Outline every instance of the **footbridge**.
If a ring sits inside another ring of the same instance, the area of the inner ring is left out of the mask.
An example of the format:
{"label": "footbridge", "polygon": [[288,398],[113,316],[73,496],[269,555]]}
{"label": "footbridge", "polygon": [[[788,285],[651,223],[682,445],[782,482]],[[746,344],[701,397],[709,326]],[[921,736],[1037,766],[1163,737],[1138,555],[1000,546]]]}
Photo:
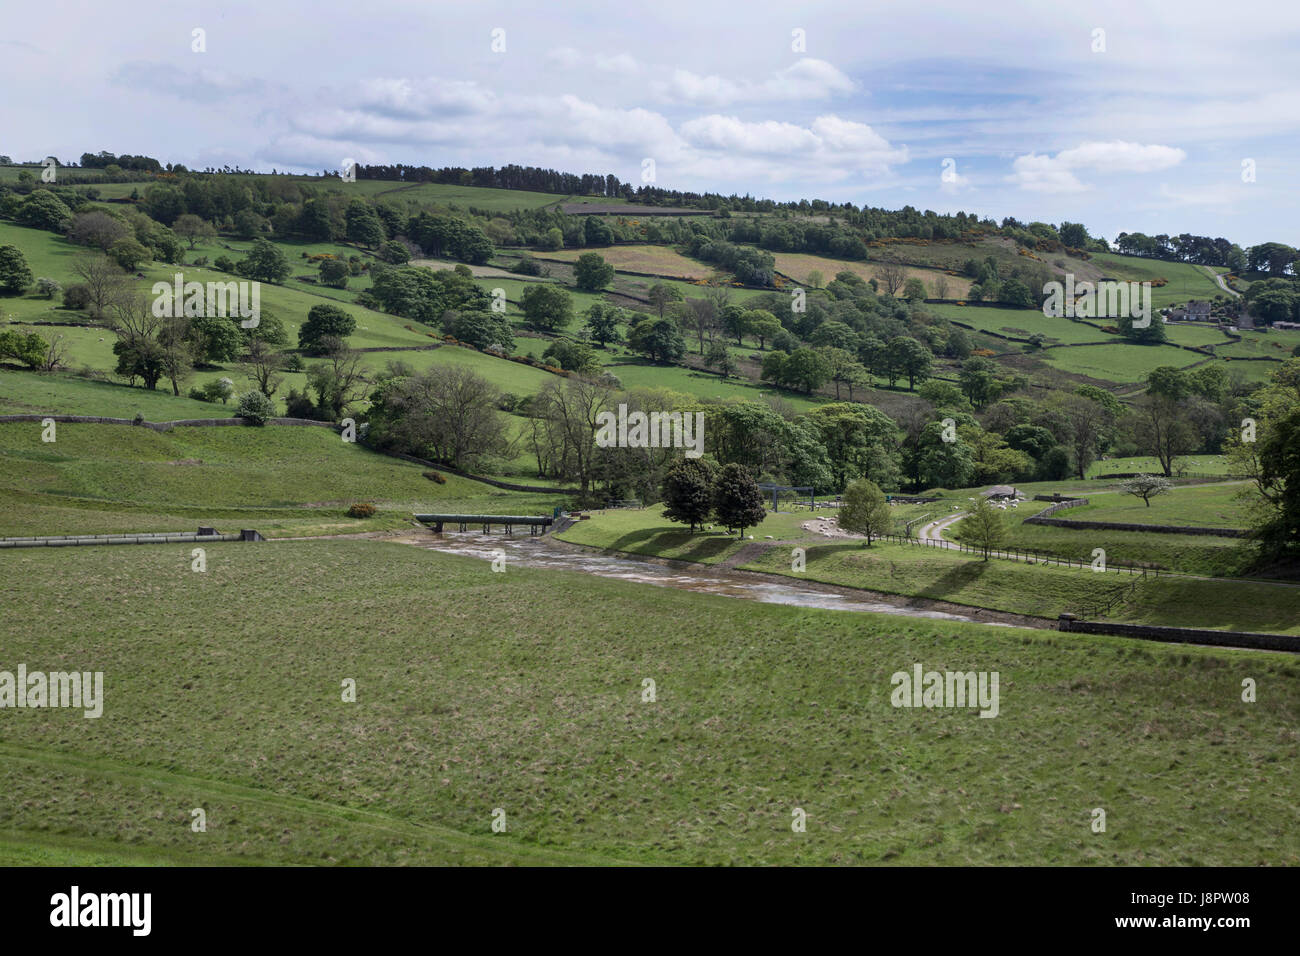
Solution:
{"label": "footbridge", "polygon": [[476,527],[481,526],[485,534],[490,533],[492,526],[497,525],[503,526],[506,534],[511,535],[515,526],[528,527],[531,535],[545,534],[547,528],[554,524],[555,519],[551,516],[472,515],[464,514],[433,514],[415,513],[414,518],[423,524],[432,525],[435,532],[441,533],[446,525],[456,526],[460,532],[468,531],[471,526]]}

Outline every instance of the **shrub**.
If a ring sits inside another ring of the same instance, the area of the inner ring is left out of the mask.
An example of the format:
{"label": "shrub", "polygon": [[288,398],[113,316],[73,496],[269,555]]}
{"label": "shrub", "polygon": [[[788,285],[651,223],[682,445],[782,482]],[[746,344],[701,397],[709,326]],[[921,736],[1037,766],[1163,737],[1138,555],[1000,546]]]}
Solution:
{"label": "shrub", "polygon": [[350,269],[346,262],[331,257],[321,260],[319,271],[321,281],[332,287],[345,289],[350,275]]}
{"label": "shrub", "polygon": [[76,283],[68,286],[63,290],[63,303],[65,308],[80,310],[87,309],[91,303],[91,291],[85,283]]}
{"label": "shrub", "polygon": [[541,276],[541,264],[530,256],[524,255],[519,260],[510,270],[512,273],[531,276]]}
{"label": "shrub", "polygon": [[228,256],[223,255],[216,257],[213,263],[214,268],[219,271],[230,273],[234,271],[234,261]]}
{"label": "shrub", "polygon": [[228,378],[223,377],[218,379],[207,382],[200,390],[204,400],[213,403],[219,402],[224,404],[233,396],[234,390],[232,381]]}
{"label": "shrub", "polygon": [[446,484],[446,477],[439,472],[430,470],[422,473],[424,477],[439,484]]}
{"label": "shrub", "polygon": [[254,425],[260,426],[265,425],[266,421],[276,416],[275,409],[271,399],[261,392],[253,390],[243,394],[240,398],[237,408],[237,416],[243,418]]}
{"label": "shrub", "polygon": [[351,505],[347,513],[349,517],[362,519],[372,517],[376,514],[376,509],[374,505],[369,503],[362,502]]}
{"label": "shrub", "polygon": [[295,388],[291,388],[286,398],[286,416],[292,418],[307,419],[314,420],[318,419],[318,412],[314,403],[306,391],[300,392]]}

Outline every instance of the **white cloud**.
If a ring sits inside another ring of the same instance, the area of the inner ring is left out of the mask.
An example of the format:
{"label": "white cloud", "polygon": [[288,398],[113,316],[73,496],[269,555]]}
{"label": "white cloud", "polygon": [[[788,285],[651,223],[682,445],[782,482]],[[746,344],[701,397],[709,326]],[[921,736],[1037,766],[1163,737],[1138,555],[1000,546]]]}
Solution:
{"label": "white cloud", "polygon": [[673,101],[702,105],[720,106],[744,102],[804,100],[824,99],[833,95],[853,93],[858,87],[851,79],[833,65],[823,60],[806,57],[760,81],[733,81],[718,75],[700,75],[684,69],[674,70],[669,80],[656,82],[653,87],[660,96]]}
{"label": "white cloud", "polygon": [[494,106],[497,100],[496,94],[471,81],[450,80],[431,78],[416,80],[404,78],[376,78],[362,81],[359,88],[358,108],[380,113],[387,116],[415,118],[439,114],[465,114],[481,112]]}
{"label": "white cloud", "polygon": [[1088,142],[1074,148],[1061,151],[1055,161],[1069,168],[1088,168],[1103,172],[1149,172],[1163,170],[1179,164],[1186,158],[1186,153],[1181,149],[1160,145],[1146,145],[1124,141]]}
{"label": "white cloud", "polygon": [[1067,168],[1058,163],[1051,156],[1032,154],[1018,157],[1013,161],[1013,174],[1005,178],[1007,182],[1014,183],[1026,190],[1038,192],[1060,193],[1081,192],[1088,188]]}
{"label": "white cloud", "polygon": [[1181,163],[1187,156],[1183,150],[1162,145],[1148,145],[1118,140],[1085,142],[1076,147],[1060,151],[1055,157],[1033,153],[1017,157],[1013,163],[1013,173],[1005,180],[1029,191],[1052,193],[1069,193],[1091,189],[1075,175],[1075,170],[1091,170],[1102,173],[1153,172],[1168,169]]}
{"label": "white cloud", "polygon": [[641,64],[629,53],[609,54],[600,53],[585,54],[571,47],[560,47],[549,50],[546,56],[547,61],[566,69],[590,68],[604,72],[627,75],[635,74],[641,70]]}
{"label": "white cloud", "polygon": [[894,146],[868,126],[832,115],[819,116],[807,127],[776,121],[745,122],[736,117],[714,114],[685,122],[680,127],[681,135],[689,145],[706,151],[720,151],[749,158],[772,159],[780,158],[783,168],[770,170],[772,175],[789,171],[793,165],[805,169],[818,166],[822,178],[838,178],[852,171],[882,172],[892,165],[907,162],[907,148]]}

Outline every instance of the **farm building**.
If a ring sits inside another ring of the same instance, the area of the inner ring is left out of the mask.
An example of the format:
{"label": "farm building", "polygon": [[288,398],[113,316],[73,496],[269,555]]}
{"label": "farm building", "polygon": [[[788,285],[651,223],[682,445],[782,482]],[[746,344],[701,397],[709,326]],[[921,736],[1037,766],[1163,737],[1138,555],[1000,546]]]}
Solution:
{"label": "farm building", "polygon": [[1020,499],[1025,498],[1024,494],[1016,490],[1013,486],[1005,485],[996,485],[983,492],[985,497],[991,500]]}
{"label": "farm building", "polygon": [[1172,310],[1169,317],[1172,321],[1209,321],[1211,317],[1211,303],[1207,301],[1190,300],[1185,307]]}

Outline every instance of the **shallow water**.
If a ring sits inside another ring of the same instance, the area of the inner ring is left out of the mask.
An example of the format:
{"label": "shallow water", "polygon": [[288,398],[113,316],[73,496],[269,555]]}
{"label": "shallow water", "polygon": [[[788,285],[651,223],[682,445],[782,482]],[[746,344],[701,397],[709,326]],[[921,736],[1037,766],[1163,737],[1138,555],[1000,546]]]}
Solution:
{"label": "shallow water", "polygon": [[566,570],[633,582],[777,604],[838,610],[876,612],[911,617],[990,624],[996,623],[961,614],[922,609],[877,601],[866,597],[821,590],[814,585],[785,584],[760,581],[745,575],[705,568],[682,570],[636,559],[555,548],[545,537],[490,535],[478,533],[441,533],[411,539],[418,546],[446,553],[491,560],[497,551],[505,551],[507,569],[512,566]]}

